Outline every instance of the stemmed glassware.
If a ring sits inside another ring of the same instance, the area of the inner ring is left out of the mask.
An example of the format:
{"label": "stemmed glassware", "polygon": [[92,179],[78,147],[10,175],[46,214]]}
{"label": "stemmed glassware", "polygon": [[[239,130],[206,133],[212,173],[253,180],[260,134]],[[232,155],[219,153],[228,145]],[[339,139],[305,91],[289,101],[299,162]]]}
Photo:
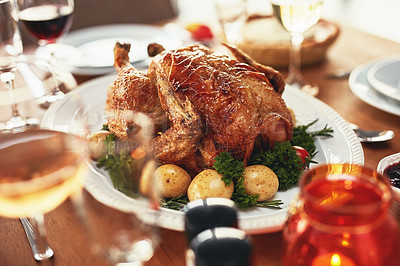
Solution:
{"label": "stemmed glassware", "polygon": [[[65,185],[56,183],[64,180],[60,172],[69,165],[62,165],[62,156],[54,157],[53,155],[69,152],[67,148],[61,149],[55,145],[51,150],[51,142],[65,143],[69,141],[67,137],[63,140],[56,133],[40,130],[40,119],[44,112],[39,103],[39,99],[45,96],[48,92],[58,88],[58,83],[51,71],[47,62],[37,60],[32,57],[21,56],[23,48],[17,22],[18,20],[13,0],[0,1],[0,75],[1,79],[0,88],[0,203],[0,215],[15,218],[24,216],[32,217],[33,231],[40,233],[34,235],[37,246],[37,252],[33,250],[35,259],[40,260],[47,259],[53,255],[52,251],[45,246],[45,234],[43,224],[43,214],[58,205],[63,195],[67,194]],[[65,192],[56,197],[52,196],[59,190],[64,190]],[[45,162],[49,157],[53,157],[54,161]],[[20,221],[26,221],[24,217]]]}
{"label": "stemmed glassware", "polygon": [[220,24],[223,30],[225,41],[236,46],[240,38],[245,21],[247,17],[246,8],[246,0],[214,0],[214,5],[217,15]]}
{"label": "stemmed glassware", "polygon": [[309,94],[314,96],[318,94],[319,88],[310,84],[303,79],[300,68],[301,64],[300,51],[304,38],[303,33],[318,22],[322,12],[323,0],[270,0],[274,11],[274,13],[278,20],[290,34],[291,47],[290,52],[290,57],[289,70],[286,82],[287,85],[300,89]]}
{"label": "stemmed glassware", "polygon": [[77,86],[76,80],[74,79],[69,70],[57,57],[57,51],[61,51],[61,49],[65,49],[65,47],[55,43],[64,33],[68,31],[72,23],[72,16],[74,8],[74,0],[15,0],[17,12],[19,20],[23,25],[26,31],[37,40],[39,47],[36,51],[35,56],[51,61],[52,72],[56,74],[58,80],[60,80],[64,85],[64,87],[60,87],[60,90],[56,90],[44,100],[44,104],[48,105],[58,99],[63,97],[63,93],[73,89]]}
{"label": "stemmed glassware", "polygon": [[87,157],[85,127],[85,121],[79,99],[75,92],[71,92],[62,100],[74,102],[77,110],[74,114],[74,119],[62,127],[49,129],[44,125],[45,117],[49,118],[48,112],[51,112],[52,106],[48,109],[40,106],[40,99],[51,93],[59,83],[54,75],[48,62],[31,56],[21,55],[14,62],[14,68],[15,84],[13,97],[9,97],[7,86],[0,86],[0,122],[5,123],[9,120],[10,106],[16,105],[21,115],[29,114],[30,119],[36,119],[37,123],[19,127],[18,130],[0,130],[0,215],[11,218],[28,217],[37,233],[38,255],[35,259],[40,260],[48,258],[45,246],[45,232],[43,224],[43,214],[52,211],[74,193],[78,193],[83,186],[85,174],[87,169],[86,161]]}
{"label": "stemmed glassware", "polygon": [[26,124],[34,122],[35,121],[28,121],[20,116],[17,106],[14,101],[14,73],[16,68],[18,57],[22,52],[23,48],[17,21],[18,21],[13,3],[11,0],[2,0],[0,3],[0,77],[2,85],[6,90],[13,103],[11,105],[12,116],[7,120],[3,120],[0,124],[0,130],[17,130],[26,126]]}
{"label": "stemmed glassware", "polygon": [[68,31],[72,23],[72,16],[74,8],[74,0],[16,0],[17,4],[18,14],[19,19],[28,33],[37,39],[40,48],[38,52],[39,53],[44,51],[44,55],[49,54],[54,56],[57,47],[56,42],[64,33]]}
{"label": "stemmed glassware", "polygon": [[[97,178],[103,178],[108,183],[113,183],[111,190],[116,189],[120,191],[109,191],[109,193],[118,194],[126,203],[129,195],[131,204],[123,206],[107,206],[96,200],[99,194],[82,193],[80,198],[75,198],[74,202],[86,232],[92,251],[105,259],[112,265],[140,265],[151,258],[158,243],[158,235],[157,224],[159,200],[158,188],[154,184],[154,174],[156,166],[156,160],[152,153],[151,141],[154,133],[151,119],[144,114],[129,111],[129,119],[132,123],[132,129],[125,139],[119,139],[113,144],[104,145],[103,139],[111,134],[106,131],[99,131],[94,128],[95,132],[90,139],[95,140],[100,139],[99,147],[92,149],[103,154],[100,160],[91,164],[91,170],[97,174]],[[119,173],[105,171],[98,163],[109,165],[110,159],[113,163],[114,169],[116,163],[121,166],[121,159],[126,168],[119,168]],[[88,147],[94,147],[90,143]]]}

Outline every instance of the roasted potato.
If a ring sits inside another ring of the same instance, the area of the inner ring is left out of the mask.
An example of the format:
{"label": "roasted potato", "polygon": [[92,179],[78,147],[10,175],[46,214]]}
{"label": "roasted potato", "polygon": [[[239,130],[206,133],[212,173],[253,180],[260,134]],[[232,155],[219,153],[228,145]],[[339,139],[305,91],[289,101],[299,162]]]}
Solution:
{"label": "roasted potato", "polygon": [[258,201],[262,201],[266,200],[270,198],[277,192],[279,185],[279,181],[275,173],[269,168],[265,166],[261,165],[254,165],[246,167],[243,174],[245,178],[243,183],[246,193],[250,195],[259,195]]}
{"label": "roasted potato", "polygon": [[105,130],[101,130],[94,133],[89,137],[88,142],[89,153],[92,159],[97,159],[104,155],[106,151],[105,143],[104,142],[107,136],[111,134],[111,132]]}
{"label": "roasted potato", "polygon": [[171,198],[186,195],[191,179],[190,175],[186,171],[180,167],[176,165],[172,164],[166,164],[157,168],[155,172],[155,181],[159,189],[161,196],[165,198]]}
{"label": "roasted potato", "polygon": [[222,175],[215,170],[211,169],[206,169],[199,173],[192,181],[189,186],[188,191],[188,197],[190,201],[198,199],[202,199],[210,197],[219,197],[231,199],[234,190],[234,186],[233,182],[227,187],[222,179]]}

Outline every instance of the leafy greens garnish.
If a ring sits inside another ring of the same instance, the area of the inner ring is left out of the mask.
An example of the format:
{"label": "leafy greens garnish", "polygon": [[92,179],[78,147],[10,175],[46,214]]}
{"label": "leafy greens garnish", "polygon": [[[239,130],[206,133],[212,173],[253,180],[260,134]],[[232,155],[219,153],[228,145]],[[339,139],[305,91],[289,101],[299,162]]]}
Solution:
{"label": "leafy greens garnish", "polygon": [[161,199],[160,205],[165,208],[181,211],[189,201],[188,197],[186,196],[177,196],[179,197],[175,197],[167,199]]}
{"label": "leafy greens garnish", "polygon": [[134,161],[130,154],[124,150],[117,152],[115,150],[116,143],[116,139],[114,134],[110,134],[106,136],[105,142],[106,152],[101,158],[99,158],[96,165],[100,168],[103,168],[108,171],[110,177],[114,187],[118,190],[128,195],[133,197],[136,195],[129,184],[131,183],[130,177],[131,177],[134,167]]}
{"label": "leafy greens garnish", "polygon": [[[306,125],[301,125],[294,128],[293,137],[291,141],[281,142],[277,142],[272,149],[264,150],[254,154],[250,159],[249,165],[260,164],[268,167],[275,172],[279,180],[279,190],[286,190],[297,184],[299,178],[302,172],[303,166],[302,162],[296,151],[292,146],[300,146],[307,150],[310,161],[316,154],[316,147],[314,143],[315,136],[332,137],[333,130],[326,125],[322,130],[313,131],[309,132],[311,127],[318,121],[318,119]],[[221,152],[215,159],[213,168],[224,177],[222,179],[227,186],[234,182],[234,191],[232,199],[239,208],[262,207],[276,208],[280,209],[281,200],[274,200],[258,202],[258,195],[248,195],[245,191],[243,183],[244,177],[243,173],[244,169],[243,162],[236,160],[229,152]],[[116,151],[116,145],[117,141],[114,134],[110,134],[105,139],[106,153],[97,162],[98,167],[107,170],[115,188],[129,196],[135,197],[137,192],[132,190],[130,177],[135,166],[135,161],[126,150]],[[188,202],[187,196],[174,197],[176,198],[163,199],[160,206],[180,211]],[[102,130],[109,130],[107,125],[104,125]]]}
{"label": "leafy greens garnish", "polygon": [[306,125],[300,125],[294,128],[293,135],[293,136],[290,142],[293,146],[298,146],[302,147],[307,150],[307,151],[310,155],[311,159],[312,158],[316,155],[316,147],[314,142],[314,138],[318,136],[329,137],[333,137],[332,133],[334,132],[332,128],[329,128],[327,124],[323,129],[309,132],[310,127],[316,124],[318,120],[319,119],[317,119]]}
{"label": "leafy greens garnish", "polygon": [[303,164],[300,158],[296,153],[296,151],[292,146],[290,142],[286,141],[287,142],[277,142],[272,149],[265,150],[260,152],[256,154],[251,158],[250,163],[252,165],[260,164],[269,167],[277,176],[279,180],[279,190],[286,190],[293,186],[297,184],[299,177],[303,170],[302,166]]}
{"label": "leafy greens garnish", "polygon": [[316,155],[316,147],[314,141],[316,136],[332,137],[333,129],[325,125],[324,129],[309,132],[310,127],[317,123],[318,119],[317,119],[306,125],[301,125],[294,128],[292,140],[284,142],[277,142],[272,149],[264,150],[254,155],[250,160],[250,164],[261,164],[273,169],[279,180],[279,190],[286,190],[296,185],[303,170],[303,165],[301,160],[292,146],[299,146],[305,149],[309,154],[306,165],[310,163],[317,163],[311,159]]}
{"label": "leafy greens garnish", "polygon": [[108,124],[103,124],[102,129],[100,130],[110,131]]}
{"label": "leafy greens garnish", "polygon": [[243,170],[244,172],[244,166],[243,162],[236,160],[230,153],[226,152],[221,152],[215,159],[213,167],[219,174],[223,175],[222,179],[225,183],[225,185],[230,185],[233,181],[234,185],[234,191],[231,199],[235,202],[238,207],[243,209],[248,208],[255,206],[263,207],[280,208],[279,205],[283,203],[280,201],[271,201],[257,202],[258,195],[250,195],[246,193],[243,183],[244,179]]}
{"label": "leafy greens garnish", "polygon": [[215,159],[213,166],[213,167],[219,174],[223,175],[222,179],[227,187],[229,185],[233,182],[235,183],[233,184],[244,181],[242,179],[244,168],[244,163],[237,160],[229,153],[227,152],[221,152]]}

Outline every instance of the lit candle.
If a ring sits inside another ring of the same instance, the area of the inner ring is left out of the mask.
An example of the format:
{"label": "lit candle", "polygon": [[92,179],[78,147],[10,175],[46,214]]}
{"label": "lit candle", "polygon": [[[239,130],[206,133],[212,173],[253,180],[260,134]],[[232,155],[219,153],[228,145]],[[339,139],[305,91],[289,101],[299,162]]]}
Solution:
{"label": "lit candle", "polygon": [[312,266],[354,266],[356,265],[351,259],[344,255],[339,253],[326,253],[315,258],[312,263]]}

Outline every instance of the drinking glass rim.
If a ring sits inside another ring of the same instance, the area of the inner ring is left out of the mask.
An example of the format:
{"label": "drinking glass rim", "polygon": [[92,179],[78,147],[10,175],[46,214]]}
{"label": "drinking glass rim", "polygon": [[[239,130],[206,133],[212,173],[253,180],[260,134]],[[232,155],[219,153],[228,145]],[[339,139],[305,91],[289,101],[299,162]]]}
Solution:
{"label": "drinking glass rim", "polygon": [[[57,184],[62,182],[70,177],[70,175],[65,173],[69,171],[80,171],[75,169],[77,165],[81,164],[86,166],[87,152],[82,152],[73,162],[54,171],[48,174],[39,177],[27,180],[8,183],[0,183],[0,196],[20,196],[26,193],[30,193],[42,190],[46,188],[51,187]],[[80,136],[73,135],[74,137],[81,138]],[[58,131],[53,131],[49,130],[49,132],[60,132]],[[59,133],[64,133],[63,131]]]}
{"label": "drinking glass rim", "polygon": [[[353,206],[342,206],[340,210],[343,214],[345,213],[364,212],[379,208],[385,207],[389,208],[391,201],[393,197],[391,188],[390,181],[377,171],[367,167],[355,164],[347,163],[334,163],[332,164],[323,164],[307,171],[301,176],[299,183],[300,191],[306,200],[313,202],[317,202],[319,198],[312,195],[305,189],[306,185],[316,180],[311,177],[314,176],[322,176],[318,180],[325,176],[329,176],[329,180],[353,180],[360,178],[371,184],[375,184],[381,192],[381,201],[371,203],[361,204],[356,208]],[[349,179],[345,177],[352,177],[354,178]],[[320,171],[321,172],[316,174],[316,171]],[[324,171],[327,174],[323,174]],[[369,178],[364,178],[368,176]]]}

